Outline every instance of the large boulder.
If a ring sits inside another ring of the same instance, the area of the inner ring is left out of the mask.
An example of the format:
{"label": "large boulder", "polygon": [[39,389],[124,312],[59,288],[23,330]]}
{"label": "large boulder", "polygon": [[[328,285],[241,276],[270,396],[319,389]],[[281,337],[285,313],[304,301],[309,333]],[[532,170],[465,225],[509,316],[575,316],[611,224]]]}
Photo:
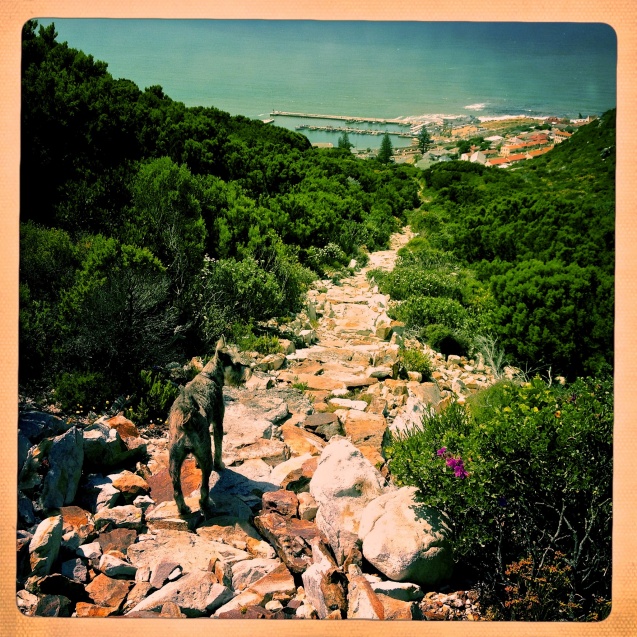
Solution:
{"label": "large boulder", "polygon": [[315,499],[319,507],[316,517],[316,522],[319,528],[325,535],[335,555],[338,565],[342,564],[347,556],[357,543],[360,518],[363,510],[368,503],[385,492],[385,481],[382,476],[353,444],[344,438],[333,437],[320,456],[317,468],[310,483],[310,493]]}
{"label": "large boulder", "polygon": [[71,426],[69,422],[51,414],[35,411],[20,413],[18,419],[18,430],[34,444],[45,438],[57,436],[65,431]]}
{"label": "large boulder", "polygon": [[82,467],[84,458],[83,437],[81,430],[73,426],[63,434],[54,438],[48,454],[48,460],[50,467],[44,478],[40,500],[43,509],[52,509],[61,507],[72,503],[76,495],[82,472]]}
{"label": "large boulder", "polygon": [[93,467],[103,468],[116,466],[138,455],[141,449],[130,449],[127,444],[116,429],[111,427],[103,421],[97,421],[83,430],[83,437],[84,451],[86,462]]}
{"label": "large boulder", "polygon": [[143,536],[128,548],[127,555],[130,562],[139,569],[146,567],[152,568],[160,562],[169,560],[175,562],[181,566],[184,572],[189,572],[195,570],[207,570],[212,560],[219,559],[228,564],[250,559],[251,555],[246,551],[234,548],[225,544],[203,538],[196,534],[187,532],[165,531],[157,531],[154,536]]}
{"label": "large boulder", "polygon": [[209,614],[227,602],[232,598],[232,590],[218,583],[214,574],[203,570],[194,570],[174,582],[168,583],[135,606],[128,612],[133,613],[140,611],[159,611],[166,602],[175,602],[179,607],[180,611],[188,617],[195,617]]}
{"label": "large boulder", "polygon": [[61,515],[57,515],[45,519],[38,526],[29,544],[29,550],[32,575],[47,575],[50,571],[59,554],[63,530],[63,519]]}
{"label": "large boulder", "polygon": [[432,586],[450,577],[453,565],[451,545],[449,541],[450,529],[444,516],[438,511],[419,502],[416,487],[404,487],[376,498],[367,505],[361,515],[358,531],[362,544],[363,555],[372,565],[389,578],[396,581],[411,582],[424,586]]}

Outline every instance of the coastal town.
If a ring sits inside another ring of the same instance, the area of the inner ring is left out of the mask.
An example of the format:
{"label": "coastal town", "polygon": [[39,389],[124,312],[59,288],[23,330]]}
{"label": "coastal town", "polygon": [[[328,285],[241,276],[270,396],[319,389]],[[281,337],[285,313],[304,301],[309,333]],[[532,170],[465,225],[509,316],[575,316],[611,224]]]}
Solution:
{"label": "coastal town", "polygon": [[[558,144],[572,136],[578,128],[596,119],[595,115],[573,119],[553,116],[538,118],[519,116],[489,119],[485,118],[468,117],[451,120],[441,118],[425,123],[413,118],[384,119],[338,115],[322,115],[273,111],[272,116],[299,117],[345,121],[345,126],[336,125],[302,124],[295,127],[298,131],[320,131],[352,135],[388,135],[399,138],[393,144],[393,161],[398,164],[407,162],[425,170],[433,164],[457,159],[495,167],[506,168],[548,153]],[[430,141],[429,148],[423,153],[419,148],[418,136],[423,127],[428,131]],[[377,150],[370,148],[352,148],[352,152],[363,159],[376,157]],[[399,130],[381,130],[377,128],[362,128],[363,124],[379,126],[395,125]],[[314,147],[333,147],[337,145],[330,142],[315,142]]]}

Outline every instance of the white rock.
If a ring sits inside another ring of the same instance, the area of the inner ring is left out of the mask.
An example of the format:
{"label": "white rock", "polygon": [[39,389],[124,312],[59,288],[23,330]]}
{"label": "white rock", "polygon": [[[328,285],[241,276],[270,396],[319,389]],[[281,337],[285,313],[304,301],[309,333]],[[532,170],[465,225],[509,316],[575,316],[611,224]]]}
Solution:
{"label": "white rock", "polygon": [[305,603],[298,607],[296,611],[295,616],[302,619],[314,619],[318,617],[317,611],[310,603]]}
{"label": "white rock", "polygon": [[324,619],[330,612],[326,605],[322,584],[326,573],[336,566],[332,558],[325,550],[318,538],[313,538],[310,542],[312,549],[312,556],[313,562],[302,574],[303,588],[305,597],[317,611],[319,618]]}
{"label": "white rock", "polygon": [[183,613],[189,617],[195,617],[210,613],[214,611],[232,598],[232,591],[228,588],[219,584],[213,574],[207,571],[195,570],[175,581],[167,584],[132,608],[130,612],[159,610],[167,602],[175,602]]}
{"label": "white rock", "polygon": [[385,595],[401,601],[419,601],[424,597],[424,593],[421,587],[416,584],[407,582],[397,582],[391,581],[377,582],[373,582],[367,577],[371,584],[372,588],[376,593]]}
{"label": "white rock", "polygon": [[265,609],[271,612],[276,612],[282,609],[283,608],[283,604],[278,600],[271,600],[265,604]]}
{"label": "white rock", "polygon": [[317,468],[310,483],[310,492],[319,506],[316,521],[319,528],[326,536],[335,554],[338,564],[342,564],[358,539],[358,528],[363,508],[372,500],[382,494],[385,490],[383,477],[352,443],[343,437],[335,436],[330,441],[320,456]]}
{"label": "white rock", "polygon": [[412,582],[425,586],[430,586],[448,578],[451,574],[453,564],[451,547],[449,542],[450,530],[444,516],[439,512],[418,502],[416,495],[417,489],[413,487],[404,487],[393,492],[381,496],[370,502],[362,513],[358,532],[363,543],[362,548],[364,557],[382,573],[392,580]]}
{"label": "white rock", "polygon": [[343,408],[349,409],[353,409],[359,411],[364,411],[367,406],[367,402],[363,401],[352,400],[340,398],[333,398],[329,400],[329,404],[333,404]]}
{"label": "white rock", "polygon": [[241,591],[247,588],[252,584],[277,568],[281,563],[281,559],[259,559],[257,558],[238,562],[232,565],[232,588],[236,591]]}
{"label": "white rock", "polygon": [[94,517],[96,529],[102,528],[110,524],[114,527],[119,528],[127,528],[140,530],[142,526],[142,513],[141,509],[133,505],[124,505],[111,508],[104,508],[97,512]]}
{"label": "white rock", "polygon": [[38,526],[29,544],[30,563],[32,571],[32,575],[48,575],[59,553],[63,530],[63,520],[61,515],[49,517],[43,520]]}
{"label": "white rock", "polygon": [[105,554],[101,556],[98,567],[101,572],[110,577],[135,577],[137,569],[133,565],[110,554]]}

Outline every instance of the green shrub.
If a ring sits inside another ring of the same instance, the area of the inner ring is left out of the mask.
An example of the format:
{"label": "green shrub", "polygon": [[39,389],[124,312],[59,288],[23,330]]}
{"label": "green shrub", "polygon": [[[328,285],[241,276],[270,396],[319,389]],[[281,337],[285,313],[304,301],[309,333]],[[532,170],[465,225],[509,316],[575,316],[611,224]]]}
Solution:
{"label": "green shrub", "polygon": [[430,357],[421,350],[414,348],[406,348],[399,351],[399,357],[407,372],[408,371],[418,372],[422,374],[423,380],[430,379],[433,368]]}
{"label": "green shrub", "polygon": [[236,339],[236,343],[241,351],[255,351],[263,355],[275,354],[283,351],[278,338],[274,336],[263,335],[258,337],[250,332]]}
{"label": "green shrub", "polygon": [[390,295],[394,300],[405,300],[415,296],[440,297],[449,297],[460,301],[462,294],[457,275],[445,271],[441,269],[423,269],[419,264],[404,264],[399,260],[394,270],[390,273],[378,284],[382,293]]}
{"label": "green shrub", "polygon": [[453,329],[463,328],[468,320],[468,314],[464,307],[456,300],[444,297],[419,296],[410,298],[402,303],[393,310],[390,316],[404,322],[408,328],[422,328],[431,324],[441,324]]}
{"label": "green shrub", "polygon": [[505,587],[511,583],[506,573],[509,564],[530,558],[539,566],[545,555],[563,553],[569,570],[569,583],[560,600],[566,605],[573,597],[581,599],[571,619],[586,619],[598,598],[610,599],[613,399],[612,380],[586,378],[565,386],[551,386],[537,378],[526,384],[500,383],[471,401],[467,407],[455,403],[439,414],[433,412],[425,416],[421,427],[391,437],[385,451],[395,483],[417,485],[426,504],[443,510],[449,517],[454,536],[454,549],[458,567],[470,571],[481,583],[487,595],[507,619],[512,616],[504,605]]}
{"label": "green shrub", "polygon": [[348,264],[349,259],[343,250],[335,243],[328,243],[325,247],[320,247],[310,246],[306,252],[306,262],[308,266],[321,275],[325,274],[329,270],[342,268]]}
{"label": "green shrub", "polygon": [[64,372],[57,380],[55,384],[55,396],[63,411],[74,411],[84,413],[91,411],[96,412],[104,408],[109,400],[113,398],[113,390],[105,376],[98,372]]}
{"label": "green shrub", "polygon": [[263,269],[253,257],[247,257],[240,261],[233,259],[214,260],[206,257],[199,279],[194,310],[200,336],[204,344],[208,346],[214,345],[220,336],[230,333],[232,324],[238,322],[246,324],[252,321],[266,320],[278,314],[284,301],[282,290],[274,274]]}
{"label": "green shrub", "polygon": [[467,354],[468,350],[468,339],[464,333],[459,330],[455,330],[443,325],[433,323],[422,328],[418,333],[418,338],[422,341],[428,344],[435,350],[447,356],[452,354],[462,356]]}
{"label": "green shrub", "polygon": [[135,394],[133,405],[127,409],[126,416],[137,424],[153,422],[154,423],[163,423],[166,419],[171,406],[179,392],[179,385],[163,377],[162,373],[143,370],[140,374],[140,382]]}

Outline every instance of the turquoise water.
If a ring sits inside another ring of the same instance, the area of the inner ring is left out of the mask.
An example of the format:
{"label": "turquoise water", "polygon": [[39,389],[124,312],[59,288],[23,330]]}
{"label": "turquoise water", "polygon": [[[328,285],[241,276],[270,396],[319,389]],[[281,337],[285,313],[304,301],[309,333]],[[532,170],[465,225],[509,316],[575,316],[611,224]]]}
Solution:
{"label": "turquoise water", "polygon": [[[550,23],[467,23],[169,20],[54,19],[59,40],[107,62],[112,75],[131,79],[142,88],[159,83],[169,96],[190,106],[204,105],[255,118],[269,118],[272,110],[385,118],[447,116],[554,115],[572,117],[600,114],[616,105],[616,34],[607,24]],[[292,128],[304,123],[342,125],[346,122],[325,122],[276,117],[276,124]],[[358,147],[377,146],[380,138],[367,135],[349,136]],[[337,141],[338,134],[304,131],[312,141]],[[374,128],[400,130],[394,126],[382,126]]]}

